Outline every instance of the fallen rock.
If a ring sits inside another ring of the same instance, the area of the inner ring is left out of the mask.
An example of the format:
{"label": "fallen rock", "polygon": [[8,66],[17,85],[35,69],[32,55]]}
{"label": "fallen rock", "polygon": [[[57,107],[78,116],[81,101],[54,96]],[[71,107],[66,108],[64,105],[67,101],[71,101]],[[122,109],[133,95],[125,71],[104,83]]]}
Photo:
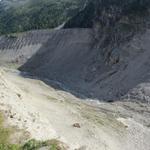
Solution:
{"label": "fallen rock", "polygon": [[10,115],[10,118],[14,118],[14,116],[12,115]]}
{"label": "fallen rock", "polygon": [[77,128],[81,128],[80,124],[79,123],[75,123],[74,125],[73,123],[73,127]]}

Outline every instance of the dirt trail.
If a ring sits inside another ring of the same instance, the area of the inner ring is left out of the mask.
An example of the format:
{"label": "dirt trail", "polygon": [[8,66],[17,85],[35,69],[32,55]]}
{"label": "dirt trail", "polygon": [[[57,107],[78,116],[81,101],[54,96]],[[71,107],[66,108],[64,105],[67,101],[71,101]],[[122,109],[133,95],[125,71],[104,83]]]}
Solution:
{"label": "dirt trail", "polygon": [[130,149],[139,150],[149,150],[150,145],[149,141],[150,137],[150,118],[148,117],[150,114],[150,109],[149,105],[140,104],[136,103],[118,102],[111,104],[105,103],[101,103],[97,104],[94,102],[87,101],[83,101],[66,92],[54,89],[48,86],[41,81],[32,79],[26,78],[21,77],[19,72],[15,70],[9,70],[5,68],[0,68],[0,110],[4,111],[9,123],[20,128],[30,132],[32,138],[34,138],[42,140],[55,138],[60,140],[67,144],[70,147],[67,149],[73,150],[81,148],[87,150],[132,150]]}

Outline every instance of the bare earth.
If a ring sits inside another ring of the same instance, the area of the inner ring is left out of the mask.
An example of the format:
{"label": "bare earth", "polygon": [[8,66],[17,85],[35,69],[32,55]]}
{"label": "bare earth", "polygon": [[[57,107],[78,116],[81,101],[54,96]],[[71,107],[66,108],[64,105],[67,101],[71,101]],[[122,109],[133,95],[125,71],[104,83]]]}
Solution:
{"label": "bare earth", "polygon": [[34,138],[42,140],[51,139],[55,138],[67,144],[69,150],[73,150],[77,149],[84,150],[149,150],[150,146],[150,106],[149,104],[129,102],[122,102],[118,101],[114,103],[97,103],[90,100],[82,100],[77,98],[69,93],[59,90],[57,90],[47,85],[39,80],[21,77],[18,71],[14,70],[10,70],[5,68],[0,68],[0,111],[3,111],[5,113],[6,119],[12,126],[16,126],[20,129],[24,129],[30,133],[30,138]]}

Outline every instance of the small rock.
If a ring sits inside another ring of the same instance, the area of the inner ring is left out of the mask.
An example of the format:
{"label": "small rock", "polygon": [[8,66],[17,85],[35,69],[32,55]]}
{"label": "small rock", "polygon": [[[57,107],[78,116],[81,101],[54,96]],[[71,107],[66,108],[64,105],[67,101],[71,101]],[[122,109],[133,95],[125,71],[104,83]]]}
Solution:
{"label": "small rock", "polygon": [[113,100],[107,100],[108,103],[113,103],[115,101]]}
{"label": "small rock", "polygon": [[14,116],[12,115],[10,115],[10,118],[14,118]]}
{"label": "small rock", "polygon": [[74,125],[73,123],[73,127],[77,128],[81,128],[80,124],[79,123],[75,123]]}
{"label": "small rock", "polygon": [[21,98],[21,94],[17,93],[17,95],[20,99]]}
{"label": "small rock", "polygon": [[19,118],[18,121],[21,121],[21,118]]}

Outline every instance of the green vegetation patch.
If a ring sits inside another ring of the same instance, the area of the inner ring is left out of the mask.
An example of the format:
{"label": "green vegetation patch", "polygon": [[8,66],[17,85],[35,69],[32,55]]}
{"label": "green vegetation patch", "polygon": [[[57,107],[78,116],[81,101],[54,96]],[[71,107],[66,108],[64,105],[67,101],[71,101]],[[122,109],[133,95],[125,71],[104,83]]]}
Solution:
{"label": "green vegetation patch", "polygon": [[45,147],[50,150],[65,150],[65,149],[61,144],[60,146],[60,142],[54,139],[53,140],[43,141],[38,141],[34,139],[33,139],[31,140],[30,140],[26,143],[24,145],[21,149],[22,150],[35,150],[39,149],[43,147]]}
{"label": "green vegetation patch", "polygon": [[5,128],[4,128],[3,124],[4,122],[2,114],[0,114],[0,150],[20,150],[18,145],[10,144],[9,142],[9,138],[11,134],[11,129]]}
{"label": "green vegetation patch", "polygon": [[44,141],[38,141],[34,139],[32,139],[28,141],[24,144],[23,145],[17,144],[11,144],[9,140],[10,136],[12,132],[12,130],[4,127],[4,122],[2,114],[0,112],[0,150],[37,150],[44,147],[49,150],[63,150],[67,149],[65,148],[63,143],[55,139]]}
{"label": "green vegetation patch", "polygon": [[35,29],[45,29],[57,27],[59,25],[63,23],[76,14],[84,6],[85,0],[75,0],[77,1],[71,0],[29,0],[29,1],[20,6],[16,7],[13,7],[13,5],[10,5],[8,10],[8,8],[7,4],[6,4],[1,1],[0,4],[0,34],[5,34],[10,33],[21,32],[30,30]]}
{"label": "green vegetation patch", "polygon": [[[10,130],[5,128],[3,128],[3,118],[1,114],[0,115],[0,144],[7,144],[8,143],[8,139],[10,135]],[[1,148],[0,147],[0,149],[1,149]]]}

